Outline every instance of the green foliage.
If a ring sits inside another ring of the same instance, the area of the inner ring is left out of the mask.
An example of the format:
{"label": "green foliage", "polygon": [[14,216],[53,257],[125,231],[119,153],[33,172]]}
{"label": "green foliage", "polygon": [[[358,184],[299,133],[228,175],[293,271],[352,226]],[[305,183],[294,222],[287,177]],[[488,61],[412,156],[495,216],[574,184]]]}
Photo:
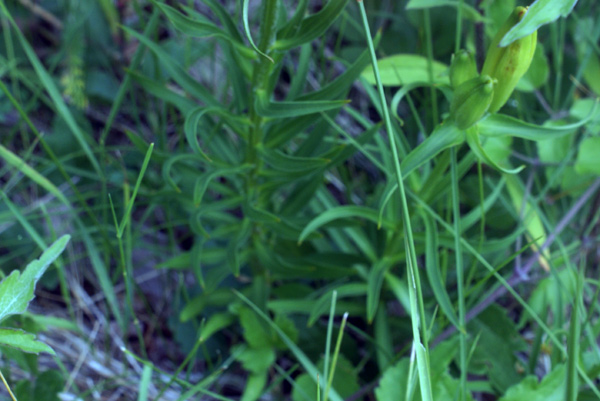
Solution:
{"label": "green foliage", "polygon": [[[70,239],[70,235],[65,235],[57,240],[56,242],[46,249],[39,259],[35,260],[28,264],[22,273],[18,271],[14,271],[0,282],[0,321],[4,320],[9,316],[17,314],[21,314],[25,312],[30,302],[34,297],[34,289],[36,284],[47,269],[58,257],[62,253]],[[0,329],[0,344],[5,345],[19,349],[25,352],[37,354],[41,352],[54,353],[52,349],[46,345],[34,339],[35,335],[26,333],[21,330],[4,329]]]}
{"label": "green foliage", "polygon": [[[153,0],[149,2],[38,2],[49,14],[32,13],[23,2],[0,2],[4,38],[0,42],[0,121],[7,132],[1,141],[0,262],[8,275],[0,284],[0,319],[25,314],[37,281],[53,260],[59,268],[47,291],[60,291],[72,321],[34,315],[7,320],[0,333],[4,356],[32,375],[11,383],[19,400],[45,399],[64,387],[64,372],[39,370],[37,353],[54,351],[34,337],[45,325],[74,331],[79,313],[101,318],[89,355],[101,349],[112,366],[135,366],[89,390],[137,389],[133,399],[190,399],[199,394],[222,400],[294,399],[449,400],[597,399],[600,370],[598,347],[598,274],[593,252],[597,244],[600,110],[580,81],[598,94],[600,11],[594,1],[534,1],[520,22],[503,23],[523,1],[412,0],[407,2],[363,1],[175,1]],[[46,238],[66,229],[74,232],[78,286],[73,291],[59,255],[66,246],[68,235],[47,248]],[[48,250],[21,273],[15,271],[37,247]],[[69,382],[69,389],[81,399],[90,398],[86,389]],[[97,294],[89,313],[81,289]],[[490,78],[478,75],[487,58]],[[467,62],[464,72],[451,59]],[[56,14],[59,26],[45,20]]]}

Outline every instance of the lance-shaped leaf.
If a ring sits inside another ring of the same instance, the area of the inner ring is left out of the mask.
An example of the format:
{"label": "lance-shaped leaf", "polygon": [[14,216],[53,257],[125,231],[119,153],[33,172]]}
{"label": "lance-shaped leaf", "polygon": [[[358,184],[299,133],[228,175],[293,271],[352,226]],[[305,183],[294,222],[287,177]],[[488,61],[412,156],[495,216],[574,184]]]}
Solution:
{"label": "lance-shaped leaf", "polygon": [[500,42],[500,46],[504,47],[517,40],[530,34],[543,25],[554,21],[561,16],[565,17],[569,15],[578,0],[536,0],[529,8],[527,13],[522,20],[506,33]]}
{"label": "lance-shaped leaf", "polygon": [[30,301],[34,298],[34,288],[36,283],[49,266],[62,252],[70,239],[70,235],[64,235],[59,239],[44,252],[39,259],[32,261],[25,269],[22,274],[16,270],[14,271],[0,283],[0,321],[13,314],[20,314],[26,311]]}
{"label": "lance-shaped leaf", "polygon": [[478,126],[480,135],[485,136],[511,136],[536,141],[552,139],[558,137],[569,134],[575,129],[584,125],[597,115],[600,114],[598,110],[598,102],[595,102],[587,117],[575,123],[566,125],[541,126],[524,122],[513,117],[501,114],[492,114],[479,121]]}
{"label": "lance-shaped leaf", "polygon": [[258,114],[263,117],[278,118],[286,118],[295,117],[317,113],[339,108],[349,103],[349,100],[332,100],[288,101],[272,102],[264,90],[256,90],[256,98],[255,107]]}
{"label": "lance-shaped leaf", "polygon": [[330,0],[320,11],[302,20],[298,30],[292,38],[277,39],[273,45],[273,49],[281,51],[288,50],[309,42],[322,36],[325,32],[335,21],[344,9],[349,0]]}

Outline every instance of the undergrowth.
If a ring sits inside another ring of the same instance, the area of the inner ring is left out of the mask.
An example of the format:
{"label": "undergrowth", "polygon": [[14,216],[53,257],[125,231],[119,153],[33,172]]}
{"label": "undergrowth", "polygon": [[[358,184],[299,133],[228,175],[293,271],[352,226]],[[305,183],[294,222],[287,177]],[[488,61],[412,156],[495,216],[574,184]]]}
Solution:
{"label": "undergrowth", "polygon": [[[0,285],[0,306],[14,299],[4,288],[19,288],[17,270],[43,253],[44,268],[24,285],[27,292],[0,332],[6,399],[31,400],[121,399],[126,400],[460,400],[598,400],[600,368],[598,293],[600,110],[595,99],[600,90],[600,7],[592,0],[497,0],[323,1],[96,1],[0,1],[2,36],[0,43],[0,148],[2,191],[0,206],[0,260],[5,278]],[[25,312],[39,278],[36,302]],[[8,334],[19,333],[19,344],[9,342]]]}

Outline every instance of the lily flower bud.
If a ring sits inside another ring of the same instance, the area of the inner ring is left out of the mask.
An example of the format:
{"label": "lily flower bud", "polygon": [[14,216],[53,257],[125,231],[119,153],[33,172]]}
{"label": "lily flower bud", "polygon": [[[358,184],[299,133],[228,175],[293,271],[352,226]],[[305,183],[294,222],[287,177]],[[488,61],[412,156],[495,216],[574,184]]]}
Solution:
{"label": "lily flower bud", "polygon": [[456,126],[460,129],[466,129],[477,123],[484,115],[489,108],[494,96],[496,80],[486,75],[482,75],[463,83],[455,89],[454,97],[450,106],[450,115],[454,118]]}
{"label": "lily flower bud", "polygon": [[522,19],[527,12],[527,8],[523,7],[516,7],[505,23],[499,30],[493,39],[488,51],[481,73],[487,75],[498,80],[498,84],[494,90],[494,97],[489,108],[489,113],[494,113],[500,109],[507,101],[521,77],[526,73],[532,61],[537,42],[537,30],[529,35],[515,41],[505,47],[499,47],[499,43],[506,33]]}
{"label": "lily flower bud", "polygon": [[478,76],[477,68],[473,54],[466,50],[461,50],[454,54],[452,56],[449,72],[449,77],[452,88],[456,88],[463,83]]}

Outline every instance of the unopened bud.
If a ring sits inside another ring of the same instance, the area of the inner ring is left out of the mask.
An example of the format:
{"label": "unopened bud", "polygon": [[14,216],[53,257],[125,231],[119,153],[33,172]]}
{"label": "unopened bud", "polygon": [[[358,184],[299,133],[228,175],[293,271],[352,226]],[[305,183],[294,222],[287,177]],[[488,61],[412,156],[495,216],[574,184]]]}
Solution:
{"label": "unopened bud", "polygon": [[450,115],[454,118],[456,126],[460,129],[466,129],[477,123],[484,115],[488,109],[494,96],[495,87],[496,81],[487,75],[482,75],[463,83],[455,89],[454,97],[450,106]]}
{"label": "unopened bud", "polygon": [[461,50],[452,56],[449,72],[451,87],[456,88],[463,83],[478,76],[477,67],[473,55],[473,54],[466,50]]}
{"label": "unopened bud", "polygon": [[490,46],[482,69],[482,73],[496,79],[499,82],[494,90],[494,97],[488,111],[493,113],[499,110],[507,101],[521,77],[526,73],[532,61],[537,41],[537,30],[529,35],[515,41],[505,47],[499,47],[499,43],[506,33],[522,19],[527,12],[527,8],[521,7],[516,7],[505,23],[499,30],[494,37]]}

